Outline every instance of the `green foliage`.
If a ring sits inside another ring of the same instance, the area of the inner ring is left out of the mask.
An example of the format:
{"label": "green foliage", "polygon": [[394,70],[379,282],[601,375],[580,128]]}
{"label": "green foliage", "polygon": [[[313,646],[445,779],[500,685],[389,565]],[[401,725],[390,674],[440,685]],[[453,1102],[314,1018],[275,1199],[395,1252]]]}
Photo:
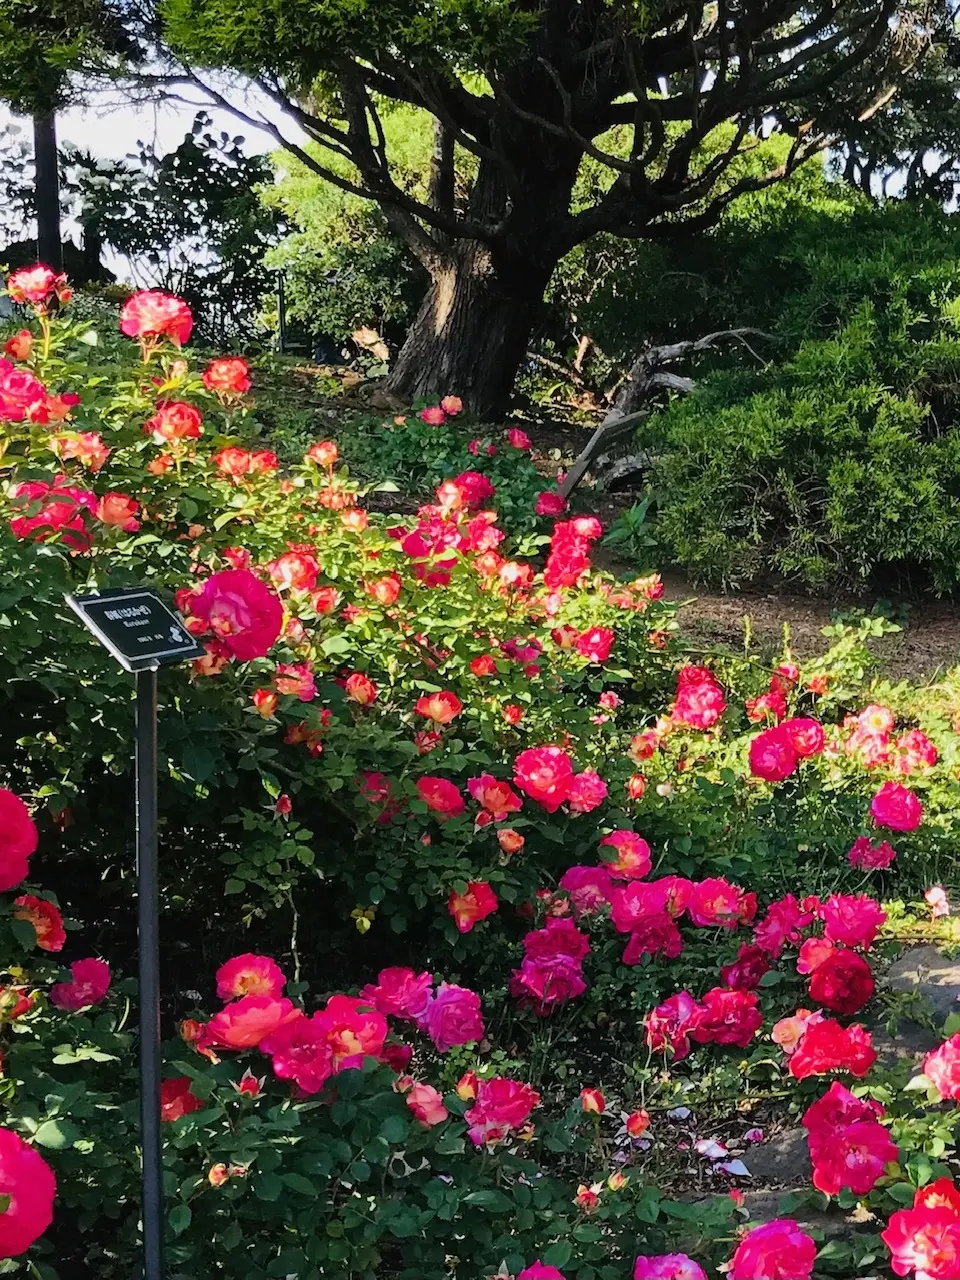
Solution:
{"label": "green foliage", "polygon": [[0,96],[20,114],[52,111],[65,104],[68,97],[70,75],[99,56],[129,52],[132,46],[122,22],[123,11],[120,5],[109,0],[3,0],[0,4],[0,45],[4,54],[0,74]]}
{"label": "green foliage", "polygon": [[[290,317],[304,322],[312,334],[327,334],[343,341],[358,328],[366,325],[391,338],[403,335],[426,285],[426,276],[397,236],[391,233],[383,213],[375,206],[324,181],[295,158],[275,156],[275,183],[260,188],[263,200],[295,228],[266,258],[269,265],[284,271]],[[404,184],[421,184],[430,144],[425,114],[411,109],[393,112],[386,122],[392,138],[403,138],[407,149],[400,154]],[[333,154],[315,146],[312,152],[344,176],[352,176],[349,166]]]}
{"label": "green foliage", "polygon": [[538,19],[520,10],[513,0],[403,0],[324,0],[320,5],[304,0],[272,0],[254,5],[218,0],[198,6],[195,0],[164,0],[160,7],[172,43],[200,65],[209,65],[211,57],[255,75],[271,68],[296,75],[306,86],[345,54],[374,58],[388,50],[403,60],[426,56],[435,65],[451,71],[484,71],[493,60],[516,51]]}
{"label": "green foliage", "polygon": [[[721,370],[703,379],[695,394],[645,422],[640,439],[656,458],[653,474],[659,538],[671,557],[703,578],[737,583],[777,572],[819,589],[837,585],[861,587],[874,581],[881,570],[949,592],[957,586],[958,545],[954,531],[958,493],[955,388],[960,359],[956,330],[956,227],[937,210],[899,206],[845,208],[833,212],[800,214],[797,224],[774,221],[767,244],[776,246],[777,266],[759,253],[769,272],[792,286],[772,317],[779,360],[765,368]],[[719,256],[735,247],[721,234],[712,246]]]}

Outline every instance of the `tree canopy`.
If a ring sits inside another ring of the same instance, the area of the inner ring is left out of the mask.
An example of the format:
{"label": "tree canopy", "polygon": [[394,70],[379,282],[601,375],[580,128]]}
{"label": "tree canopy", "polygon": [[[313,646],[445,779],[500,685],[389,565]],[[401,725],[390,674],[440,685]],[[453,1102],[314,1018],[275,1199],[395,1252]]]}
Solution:
{"label": "tree canopy", "polygon": [[[673,238],[714,225],[733,200],[783,179],[812,154],[861,130],[917,74],[925,56],[944,45],[950,20],[946,10],[897,0],[774,0],[687,4],[624,0],[408,0],[162,0],[166,36],[193,76],[212,66],[236,68],[284,108],[309,138],[348,164],[346,170],[286,139],[302,161],[340,188],[375,200],[434,281],[390,380],[397,393],[409,395],[456,388],[478,409],[500,408],[505,400],[555,266],[572,248],[603,232],[626,238]],[[432,179],[423,193],[404,184],[383,122],[398,103],[430,114],[436,128]],[[790,143],[779,162],[763,171],[740,163],[770,133],[781,133]],[[598,168],[592,199],[575,205],[572,197],[585,164]],[[452,177],[457,153],[472,157],[475,174],[466,191],[458,191]],[[709,145],[727,127],[724,146]],[[211,84],[213,97],[230,98]]]}
{"label": "tree canopy", "polygon": [[103,57],[132,52],[136,45],[126,25],[122,0],[0,0],[0,45],[4,55],[0,62],[0,95],[18,113],[31,114],[55,111],[64,105],[69,96],[70,76]]}

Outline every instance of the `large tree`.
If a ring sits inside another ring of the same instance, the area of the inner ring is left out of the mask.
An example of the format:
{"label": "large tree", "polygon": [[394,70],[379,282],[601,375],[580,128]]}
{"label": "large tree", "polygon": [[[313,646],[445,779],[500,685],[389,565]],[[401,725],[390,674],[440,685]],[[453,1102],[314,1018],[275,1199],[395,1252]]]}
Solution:
{"label": "large tree", "polygon": [[[885,106],[937,36],[943,13],[915,0],[431,0],[162,0],[166,35],[188,74],[200,79],[210,66],[236,69],[254,82],[327,152],[349,160],[348,174],[275,131],[303,162],[335,184],[375,200],[433,281],[388,380],[387,388],[403,399],[455,390],[477,412],[498,413],[507,402],[553,270],[569,250],[601,232],[634,238],[676,237],[712,225],[733,199],[788,176],[807,157]],[[420,108],[435,119],[434,173],[426,194],[411,192],[392,162],[382,118],[398,101]],[[793,139],[785,160],[765,173],[745,172],[741,158],[761,134],[777,130]],[[592,198],[576,205],[571,198],[584,165],[597,166]],[[453,180],[455,154],[468,156],[472,177],[465,192]],[[214,81],[209,92],[241,114],[257,117]],[[721,149],[710,144],[718,129],[734,125]]]}

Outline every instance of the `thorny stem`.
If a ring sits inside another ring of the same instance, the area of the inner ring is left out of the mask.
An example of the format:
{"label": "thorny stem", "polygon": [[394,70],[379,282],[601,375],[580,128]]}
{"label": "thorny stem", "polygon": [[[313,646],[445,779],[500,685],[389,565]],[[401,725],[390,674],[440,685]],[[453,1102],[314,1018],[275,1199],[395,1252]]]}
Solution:
{"label": "thorny stem", "polygon": [[41,361],[45,364],[49,358],[50,352],[52,333],[49,318],[46,312],[41,311],[39,314],[39,320],[41,328],[42,340]]}
{"label": "thorny stem", "polygon": [[291,942],[291,953],[294,965],[294,982],[299,984],[301,969],[298,942],[299,915],[294,902],[292,888],[287,891],[287,899],[289,903],[292,915]]}

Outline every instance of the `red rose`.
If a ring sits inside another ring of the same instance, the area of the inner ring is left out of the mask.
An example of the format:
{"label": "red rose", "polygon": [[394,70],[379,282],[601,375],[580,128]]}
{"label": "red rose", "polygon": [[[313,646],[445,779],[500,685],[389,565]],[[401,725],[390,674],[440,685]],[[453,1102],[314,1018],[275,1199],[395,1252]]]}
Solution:
{"label": "red rose", "polygon": [[163,444],[178,440],[199,438],[202,433],[202,418],[200,412],[193,406],[181,401],[169,401],[160,404],[156,413],[144,426],[143,431],[152,436],[155,443]]}
{"label": "red rose", "polygon": [[322,441],[311,445],[306,454],[306,458],[327,469],[331,469],[338,459],[338,445],[332,441]]}
{"label": "red rose", "polygon": [[822,726],[817,720],[810,718],[795,718],[783,721],[780,728],[789,737],[796,755],[801,759],[813,756],[823,751],[825,743],[825,734]]}
{"label": "red rose", "polygon": [[923,1065],[923,1074],[934,1084],[942,1100],[951,1099],[960,1102],[960,1033],[951,1037],[925,1057]]}
{"label": "red rose", "polygon": [[8,1201],[6,1209],[0,1216],[0,1258],[11,1258],[24,1253],[46,1230],[52,1221],[56,1182],[54,1174],[40,1154],[17,1134],[7,1128],[0,1128],[0,1192]]}
{"label": "red rose", "polygon": [[807,1280],[811,1277],[817,1253],[817,1246],[813,1239],[801,1229],[796,1220],[778,1219],[752,1228],[739,1243],[730,1265],[728,1280]]}
{"label": "red rose", "polygon": [[29,359],[33,349],[34,337],[31,331],[27,329],[22,329],[6,341],[4,348],[4,354],[14,359],[22,361]]}
{"label": "red rose", "polygon": [[569,795],[574,776],[572,761],[565,751],[554,746],[527,749],[517,755],[514,766],[514,780],[517,787],[549,812],[555,812]]}
{"label": "red rose", "polygon": [[615,632],[609,628],[595,627],[580,635],[575,642],[578,653],[593,663],[603,663],[608,659],[615,639]]}
{"label": "red rose", "polygon": [[858,1012],[874,994],[875,984],[870,967],[862,957],[849,950],[834,951],[814,969],[810,977],[809,992],[813,1001],[843,1015],[851,1015]]}
{"label": "red rose", "polygon": [[911,1271],[927,1280],[950,1280],[960,1274],[960,1193],[949,1179],[942,1178],[915,1192],[913,1208],[895,1211],[881,1237],[892,1255],[892,1267],[898,1276],[907,1276]]}
{"label": "red rose", "polygon": [[448,780],[427,775],[417,781],[416,786],[420,797],[431,811],[435,813],[441,822],[458,816],[464,812],[465,800],[458,788]]}
{"label": "red rose", "polygon": [[489,814],[496,821],[503,821],[512,813],[520,811],[523,802],[508,783],[497,779],[488,773],[468,780],[467,787],[470,794]]}
{"label": "red rose", "polygon": [[311,591],[315,588],[320,566],[313,554],[303,551],[288,551],[269,564],[268,569],[272,580],[278,588],[284,588],[295,591]]}
{"label": "red rose", "polygon": [[0,787],[0,891],[12,890],[25,879],[29,871],[28,860],[35,851],[38,843],[38,834],[36,826],[24,802],[10,790]]}
{"label": "red rose", "polygon": [[570,814],[582,814],[590,812],[599,806],[608,795],[607,785],[595,770],[587,769],[576,775],[571,779],[567,795]]}
{"label": "red rose", "polygon": [[798,1046],[789,1059],[789,1073],[797,1079],[844,1070],[857,1077],[865,1076],[878,1058],[870,1035],[859,1023],[845,1029],[833,1019],[824,1019],[811,1025],[804,1031]]}
{"label": "red rose", "polygon": [[353,673],[346,680],[344,684],[345,693],[349,699],[363,706],[369,706],[375,701],[378,695],[378,689],[374,682],[362,673]]}
{"label": "red rose", "polygon": [[[639,879],[647,875],[651,869],[651,853],[649,844],[634,832],[627,830],[616,830],[600,842],[601,857],[605,858],[606,869],[611,876],[627,879]],[[608,858],[604,851],[610,849],[616,857]]]}
{"label": "red rose", "polygon": [[253,469],[253,455],[247,450],[234,446],[229,446],[214,454],[211,460],[214,464],[223,474],[236,479],[251,473]]}
{"label": "red rose", "polygon": [[[464,894],[458,894],[455,890],[451,892],[448,903],[448,909],[460,933],[467,933],[478,923],[497,910],[498,902],[496,895],[487,882],[469,882]],[[443,780],[433,779],[437,783]]]}
{"label": "red rose", "polygon": [[0,357],[0,418],[12,422],[20,422],[37,414],[46,402],[47,395],[46,388],[33,374],[25,370],[17,368],[6,359]]}
{"label": "red rose", "polygon": [[753,991],[718,987],[709,991],[704,995],[695,1026],[690,1031],[691,1038],[700,1043],[712,1043],[745,1047],[762,1025],[763,1016],[758,1006],[758,998]]}
{"label": "red rose", "polygon": [[886,913],[877,901],[865,894],[855,895],[832,894],[819,908],[818,913],[825,923],[824,937],[830,942],[855,948],[860,947],[868,950],[881,926],[887,919]]}
{"label": "red rose", "polygon": [[117,526],[128,532],[134,532],[140,528],[140,521],[136,518],[139,511],[139,503],[127,495],[119,493],[107,493],[100,498],[96,510],[96,516],[102,523]]}
{"label": "red rose", "polygon": [[207,1104],[191,1092],[191,1081],[189,1077],[177,1077],[164,1080],[161,1086],[161,1120],[169,1123],[202,1108]]}
{"label": "red rose", "polygon": [[834,1081],[827,1092],[805,1112],[802,1123],[809,1133],[837,1129],[862,1121],[873,1121],[886,1114],[882,1104],[866,1099],[859,1099],[838,1081]]}
{"label": "red rose", "polygon": [[758,946],[745,943],[740,946],[736,962],[721,967],[721,979],[727,987],[744,990],[755,990],[760,984],[760,980],[771,967],[770,961],[766,952]]}
{"label": "red rose", "polygon": [[509,988],[511,995],[520,1000],[523,1005],[529,1005],[538,1016],[548,1016],[559,1006],[581,995],[586,989],[581,962],[573,956],[559,952],[555,954],[526,956],[521,965],[512,975]]}
{"label": "red rose", "polygon": [[19,304],[29,304],[40,310],[44,310],[53,297],[57,296],[63,301],[69,301],[70,292],[66,285],[66,276],[55,272],[48,266],[40,263],[32,267],[21,268],[11,274],[7,282],[7,293],[13,301]]}
{"label": "red rose", "polygon": [[707,730],[719,719],[726,707],[723,691],[708,668],[688,666],[678,672],[676,694],[672,709],[672,718],[676,723],[700,730]]}
{"label": "red rose", "polygon": [[56,906],[50,901],[31,895],[23,895],[14,900],[15,911],[13,913],[14,918],[26,921],[33,925],[36,936],[36,945],[42,950],[54,952],[61,951],[66,941],[66,935],[61,914]]}
{"label": "red rose", "polygon": [[71,551],[80,552],[90,549],[93,539],[87,522],[96,509],[97,501],[93,493],[69,485],[64,476],[57,476],[52,486],[43,481],[27,482],[18,485],[13,495],[15,507],[26,513],[10,520],[11,531],[16,538],[45,542],[57,536]]}
{"label": "red rose", "polygon": [[678,928],[673,918],[665,912],[659,912],[642,917],[631,931],[622,958],[622,963],[629,966],[638,964],[643,954],[657,955],[661,954],[669,959],[675,958],[683,952],[683,941]]}
{"label": "red rose", "polygon": [[384,607],[388,607],[394,604],[398,598],[402,587],[402,581],[399,575],[394,572],[366,585],[366,590],[378,604]]}
{"label": "red rose", "polygon": [[555,517],[563,513],[567,507],[567,501],[556,491],[548,490],[538,494],[535,506],[535,513],[540,516],[547,517]]}
{"label": "red rose", "polygon": [[696,1026],[703,1010],[690,993],[684,990],[677,993],[652,1010],[644,1019],[648,1047],[654,1052],[671,1051],[674,1061],[683,1060],[690,1052],[689,1038]]}
{"label": "red rose", "polygon": [[451,691],[441,691],[433,694],[424,695],[419,698],[415,706],[416,713],[431,719],[434,723],[442,725],[450,723],[462,710],[462,704],[459,698]]}

